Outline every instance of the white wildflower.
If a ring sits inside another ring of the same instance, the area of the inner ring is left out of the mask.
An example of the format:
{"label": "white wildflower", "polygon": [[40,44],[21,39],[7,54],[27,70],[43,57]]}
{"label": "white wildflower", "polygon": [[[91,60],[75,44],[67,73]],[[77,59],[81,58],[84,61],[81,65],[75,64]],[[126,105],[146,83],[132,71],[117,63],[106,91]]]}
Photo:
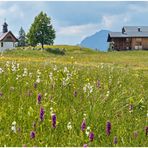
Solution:
{"label": "white wildflower", "polygon": [[36,83],[40,83],[40,78],[41,77],[37,76]]}
{"label": "white wildflower", "polygon": [[16,126],[11,126],[11,130],[15,133],[16,133]]}
{"label": "white wildflower", "polygon": [[16,78],[17,81],[20,77],[21,79],[21,75],[17,75]]}
{"label": "white wildflower", "polygon": [[104,68],[104,63],[100,63],[101,70],[102,69]]}
{"label": "white wildflower", "polygon": [[23,77],[27,76],[28,72],[27,68],[24,68],[23,76],[25,76]]}
{"label": "white wildflower", "polygon": [[113,83],[112,82],[112,78],[113,77],[109,76],[109,84]]}
{"label": "white wildflower", "polygon": [[47,93],[45,93],[44,95],[46,98],[47,94]]}
{"label": "white wildflower", "polygon": [[57,71],[57,66],[55,65],[53,69],[55,71]]}
{"label": "white wildflower", "polygon": [[0,68],[0,74],[4,72],[2,68]]}
{"label": "white wildflower", "polygon": [[90,127],[89,126],[86,128],[86,132],[85,132],[88,137],[90,132]]}
{"label": "white wildflower", "polygon": [[110,91],[107,91],[106,97],[108,97],[110,93]]}
{"label": "white wildflower", "polygon": [[38,76],[39,75],[41,75],[41,73],[39,69],[37,71]]}
{"label": "white wildflower", "polygon": [[10,62],[8,60],[6,63],[6,67],[9,67],[10,66]]}
{"label": "white wildflower", "polygon": [[54,108],[50,107],[50,112],[51,116],[53,113],[53,109]]}
{"label": "white wildflower", "polygon": [[16,121],[13,121],[12,124],[11,129],[15,134],[16,132]]}
{"label": "white wildflower", "polygon": [[16,121],[13,121],[12,124],[13,125],[15,126],[16,125]]}
{"label": "white wildflower", "polygon": [[30,71],[29,75],[30,79],[32,77],[32,73]]}
{"label": "white wildflower", "polygon": [[89,83],[85,84],[85,86],[83,88],[84,93],[87,93],[89,97],[89,93],[90,95],[93,91],[93,87],[94,86],[90,85],[90,83]]}
{"label": "white wildflower", "polygon": [[17,71],[16,62],[12,62],[11,68],[12,72],[13,72]]}
{"label": "white wildflower", "polygon": [[68,67],[64,67],[64,73],[68,73],[69,72],[67,68]]}
{"label": "white wildflower", "polygon": [[53,74],[54,73],[50,72],[49,77],[52,82],[53,79]]}
{"label": "white wildflower", "polygon": [[18,70],[19,68],[19,63],[17,63],[17,65],[16,66]]}
{"label": "white wildflower", "polygon": [[87,115],[85,113],[83,114],[84,118],[82,119],[86,119]]}
{"label": "white wildflower", "polygon": [[72,128],[71,122],[68,122],[67,126],[68,130],[71,130]]}
{"label": "white wildflower", "polygon": [[69,78],[67,77],[68,78],[63,78],[62,84],[64,85],[62,86],[65,86],[69,84]]}

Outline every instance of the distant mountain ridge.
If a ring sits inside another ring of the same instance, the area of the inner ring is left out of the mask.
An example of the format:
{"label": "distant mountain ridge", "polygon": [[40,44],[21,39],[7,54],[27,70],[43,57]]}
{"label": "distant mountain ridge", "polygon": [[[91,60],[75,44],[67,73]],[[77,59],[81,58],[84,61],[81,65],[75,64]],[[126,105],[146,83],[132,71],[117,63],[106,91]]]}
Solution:
{"label": "distant mountain ridge", "polygon": [[90,36],[85,38],[85,39],[81,41],[80,46],[91,48],[97,50],[103,51],[107,51],[107,50],[109,46],[109,42],[108,44],[107,39],[108,33],[112,32],[108,30],[102,30],[98,32],[97,32],[94,34]]}

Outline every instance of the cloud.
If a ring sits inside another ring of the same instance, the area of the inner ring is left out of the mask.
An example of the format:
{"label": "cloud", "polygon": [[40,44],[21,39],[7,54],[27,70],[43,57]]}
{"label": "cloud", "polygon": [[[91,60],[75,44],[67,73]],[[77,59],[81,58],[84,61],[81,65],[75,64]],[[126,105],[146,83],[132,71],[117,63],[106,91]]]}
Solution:
{"label": "cloud", "polygon": [[120,28],[124,25],[128,24],[128,21],[129,23],[131,19],[130,15],[129,15],[126,13],[121,13],[123,14],[110,15],[106,14],[102,16],[102,21],[101,19],[100,27],[103,28],[112,30],[116,30]]}
{"label": "cloud", "polygon": [[18,18],[18,17],[22,19],[24,19],[24,13],[17,4],[13,4],[15,5],[10,6],[10,9],[9,7],[7,14],[9,12],[11,14],[18,14],[13,16],[16,17]]}
{"label": "cloud", "polygon": [[128,11],[133,14],[138,13],[147,13],[148,11],[148,2],[144,1],[146,2],[140,3],[133,3],[128,5]]}
{"label": "cloud", "polygon": [[63,43],[58,41],[60,41],[60,39],[65,39],[63,40],[62,40],[64,44],[69,44],[67,43],[73,44],[77,44],[84,38],[90,35],[99,30],[99,25],[97,24],[86,24],[82,25],[76,25],[64,27],[59,27],[56,31],[57,36],[56,43],[58,42],[59,43]]}
{"label": "cloud", "polygon": [[70,36],[68,35],[72,36],[71,35],[86,34],[86,31],[88,33],[92,32],[97,29],[98,29],[98,25],[96,24],[85,24],[83,25],[79,25],[71,26],[63,27],[59,28],[58,32],[56,32],[60,35],[67,35]]}

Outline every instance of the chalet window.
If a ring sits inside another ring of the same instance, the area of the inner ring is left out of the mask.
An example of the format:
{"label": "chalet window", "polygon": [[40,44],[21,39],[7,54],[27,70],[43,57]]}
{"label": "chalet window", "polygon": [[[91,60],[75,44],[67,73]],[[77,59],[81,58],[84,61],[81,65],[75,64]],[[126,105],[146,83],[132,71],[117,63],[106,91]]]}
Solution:
{"label": "chalet window", "polygon": [[129,38],[126,38],[126,42],[130,41],[129,40]]}
{"label": "chalet window", "polygon": [[137,43],[138,42],[141,42],[142,40],[142,38],[136,38]]}
{"label": "chalet window", "polygon": [[3,47],[3,42],[1,42],[1,47]]}

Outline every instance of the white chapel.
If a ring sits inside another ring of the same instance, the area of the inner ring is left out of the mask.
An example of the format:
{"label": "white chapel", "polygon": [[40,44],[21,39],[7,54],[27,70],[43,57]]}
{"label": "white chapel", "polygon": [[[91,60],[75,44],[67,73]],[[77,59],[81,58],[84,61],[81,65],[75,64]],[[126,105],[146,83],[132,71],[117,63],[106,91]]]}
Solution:
{"label": "white chapel", "polygon": [[3,26],[2,33],[0,33],[0,52],[6,50],[6,49],[10,49],[15,48],[16,42],[18,42],[18,40],[13,34],[11,31],[8,31],[8,25],[5,21],[4,24],[1,26]]}

